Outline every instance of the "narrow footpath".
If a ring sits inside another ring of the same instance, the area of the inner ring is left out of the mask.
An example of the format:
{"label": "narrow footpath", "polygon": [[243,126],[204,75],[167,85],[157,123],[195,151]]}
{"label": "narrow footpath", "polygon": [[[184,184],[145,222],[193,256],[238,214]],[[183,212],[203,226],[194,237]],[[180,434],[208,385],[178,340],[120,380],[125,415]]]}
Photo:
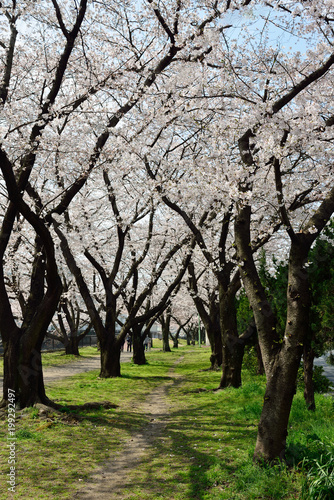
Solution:
{"label": "narrow footpath", "polygon": [[[73,500],[124,500],[128,498],[126,491],[140,486],[140,493],[144,496],[146,486],[148,492],[152,493],[152,486],[154,489],[154,478],[150,477],[149,468],[145,467],[150,462],[150,458],[155,453],[154,444],[158,439],[167,439],[164,432],[169,418],[169,406],[167,400],[168,387],[175,383],[176,377],[173,367],[167,375],[172,379],[153,390],[147,398],[144,403],[140,403],[132,409],[147,417],[148,423],[137,433],[133,434],[119,453],[112,457],[96,472],[91,475],[89,481],[83,485],[83,489],[74,495]],[[180,357],[177,363],[184,358]]]}

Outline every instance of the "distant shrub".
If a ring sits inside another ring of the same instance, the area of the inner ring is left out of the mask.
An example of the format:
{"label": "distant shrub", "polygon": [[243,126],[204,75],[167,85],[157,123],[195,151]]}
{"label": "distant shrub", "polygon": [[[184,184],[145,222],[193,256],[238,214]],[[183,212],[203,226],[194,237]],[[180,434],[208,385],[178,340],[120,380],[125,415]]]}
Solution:
{"label": "distant shrub", "polygon": [[327,363],[331,365],[334,365],[334,355],[331,351],[329,355],[326,359]]}
{"label": "distant shrub", "polygon": [[246,346],[243,359],[243,367],[253,374],[257,374],[258,364],[258,362],[255,347],[253,346]]}
{"label": "distant shrub", "polygon": [[[313,371],[313,375],[314,391],[317,393],[326,393],[330,391],[331,384],[329,380],[323,373],[323,368],[318,366],[314,366]],[[303,364],[302,362],[298,372],[298,376],[297,380],[299,388],[304,388],[304,373]]]}

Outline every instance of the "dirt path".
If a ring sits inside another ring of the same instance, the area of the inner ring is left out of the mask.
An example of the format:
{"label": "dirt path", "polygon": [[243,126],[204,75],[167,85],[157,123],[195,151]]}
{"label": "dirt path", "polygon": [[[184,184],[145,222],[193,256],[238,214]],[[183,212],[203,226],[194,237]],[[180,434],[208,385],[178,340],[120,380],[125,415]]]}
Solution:
{"label": "dirt path", "polygon": [[[135,486],[132,480],[136,475],[136,484],[141,477],[141,493],[145,487],[145,481],[142,481],[142,474],[131,474],[138,468],[149,461],[150,454],[154,451],[153,449],[155,440],[165,437],[164,432],[169,416],[169,408],[167,400],[167,393],[168,387],[174,383],[176,377],[173,367],[167,375],[174,379],[156,388],[147,398],[144,403],[134,407],[134,411],[139,412],[147,417],[149,421],[140,431],[132,436],[119,453],[114,456],[90,477],[90,481],[86,483],[82,490],[76,493],[73,498],[77,500],[124,500],[129,497],[124,495],[124,490]],[[147,483],[148,491],[151,491],[153,484]],[[181,358],[176,362],[181,362]]]}

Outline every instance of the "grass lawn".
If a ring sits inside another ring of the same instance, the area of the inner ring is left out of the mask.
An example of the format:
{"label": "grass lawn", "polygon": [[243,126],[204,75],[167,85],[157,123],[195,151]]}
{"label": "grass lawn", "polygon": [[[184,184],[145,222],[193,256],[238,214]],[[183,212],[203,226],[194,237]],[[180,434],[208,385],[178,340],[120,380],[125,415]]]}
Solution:
{"label": "grass lawn", "polygon": [[[127,363],[122,364],[122,377],[118,379],[98,379],[98,371],[81,374],[53,384],[47,390],[48,396],[66,405],[108,400],[116,404],[117,408],[79,411],[80,421],[72,417],[69,411],[65,420],[56,416],[47,420],[41,420],[36,409],[28,409],[16,423],[16,470],[18,483],[14,498],[56,500],[73,498],[75,492],[98,465],[121,450],[124,443],[146,423],[147,417],[140,412],[140,403],[156,386],[170,381],[169,372],[172,365],[176,376],[168,387],[170,414],[164,433],[156,442],[148,463],[144,460],[137,469],[128,472],[134,479],[132,487],[124,490],[124,498],[143,500],[177,500],[194,499],[205,500],[298,499],[304,479],[302,468],[303,458],[318,459],[330,442],[334,444],[334,422],[333,401],[320,394],[317,398],[317,410],[314,414],[307,411],[301,393],[297,393],[293,405],[289,427],[287,458],[289,464],[272,468],[253,465],[252,459],[265,384],[264,378],[251,375],[246,369],[243,374],[243,388],[215,392],[211,391],[219,384],[220,372],[205,371],[209,364],[209,350],[205,348],[183,346],[171,353],[163,353],[154,348],[147,356],[149,363],[143,367]],[[4,445],[0,449],[1,464],[0,481],[0,500],[7,499],[8,448]],[[6,420],[0,423],[0,443],[6,443],[8,430]]]}

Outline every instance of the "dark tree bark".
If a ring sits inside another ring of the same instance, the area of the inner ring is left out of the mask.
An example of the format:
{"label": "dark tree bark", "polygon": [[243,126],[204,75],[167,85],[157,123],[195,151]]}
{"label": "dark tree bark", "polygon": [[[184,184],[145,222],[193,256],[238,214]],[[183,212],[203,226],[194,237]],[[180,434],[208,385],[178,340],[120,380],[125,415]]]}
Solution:
{"label": "dark tree bark", "polygon": [[223,363],[223,345],[221,331],[219,323],[219,318],[216,317],[213,325],[213,329],[211,331],[205,327],[209,338],[209,331],[212,339],[211,349],[211,353],[210,360],[212,370],[217,370],[221,368]]}
{"label": "dark tree bark", "polygon": [[101,363],[100,378],[115,378],[121,376],[120,355],[121,353],[120,349],[119,342],[113,338],[105,334],[102,341],[100,341],[101,351]]}
{"label": "dark tree bark", "polygon": [[33,349],[25,343],[22,334],[17,340],[13,334],[8,343],[4,343],[4,371],[3,396],[2,407],[8,402],[8,389],[15,390],[15,401],[16,407],[21,409],[39,403],[53,406],[53,404],[46,395],[44,386],[40,345],[36,345]]}
{"label": "dark tree bark", "polygon": [[147,363],[143,341],[144,340],[142,332],[142,326],[140,325],[136,325],[132,328],[133,336],[132,334],[133,344],[133,360],[134,364],[141,365],[143,365]]}
{"label": "dark tree bark", "polygon": [[255,348],[256,349],[257,363],[257,375],[264,375],[265,373],[262,357],[260,346],[258,340],[257,340]]}
{"label": "dark tree bark", "polygon": [[169,343],[170,327],[171,317],[171,313],[170,309],[167,309],[166,314],[167,315],[162,314],[159,319],[162,327],[162,334],[163,348],[163,352],[171,352],[171,349]]}
{"label": "dark tree bark", "polygon": [[213,291],[208,298],[207,308],[204,301],[199,295],[197,280],[195,274],[195,269],[193,263],[191,262],[188,267],[189,281],[189,289],[198,313],[202,321],[208,337],[211,349],[210,361],[212,370],[218,370],[222,365],[222,360],[223,356],[222,352],[223,346],[220,322],[219,303],[216,298],[216,290]]}
{"label": "dark tree bark", "polygon": [[53,285],[45,290],[44,281],[45,265],[43,249],[37,237],[36,242],[36,253],[33,266],[29,298],[24,308],[23,321],[21,327],[17,326],[11,311],[4,283],[0,278],[0,294],[4,307],[1,312],[6,314],[9,321],[4,328],[1,328],[4,350],[4,377],[2,406],[6,405],[8,400],[8,389],[15,390],[15,403],[18,408],[24,408],[38,402],[46,404],[51,404],[45,393],[42,370],[41,351],[42,342],[57,306],[61,292],[61,281],[55,274]]}
{"label": "dark tree bark", "polygon": [[314,393],[313,370],[315,354],[314,350],[312,346],[310,337],[308,336],[304,343],[303,355],[304,369],[304,398],[308,409],[314,412],[316,408],[315,401]]}
{"label": "dark tree bark", "polygon": [[80,356],[79,349],[79,344],[80,340],[78,336],[74,335],[70,335],[70,336],[66,345],[65,346],[65,354],[70,355]]}
{"label": "dark tree bark", "polygon": [[223,345],[222,348],[222,375],[219,387],[221,389],[227,387],[233,387],[237,388],[241,386],[241,373],[244,350],[244,342],[240,339],[238,334],[236,313],[235,300],[235,294],[225,290],[222,284],[220,284],[220,316],[222,336]]}

